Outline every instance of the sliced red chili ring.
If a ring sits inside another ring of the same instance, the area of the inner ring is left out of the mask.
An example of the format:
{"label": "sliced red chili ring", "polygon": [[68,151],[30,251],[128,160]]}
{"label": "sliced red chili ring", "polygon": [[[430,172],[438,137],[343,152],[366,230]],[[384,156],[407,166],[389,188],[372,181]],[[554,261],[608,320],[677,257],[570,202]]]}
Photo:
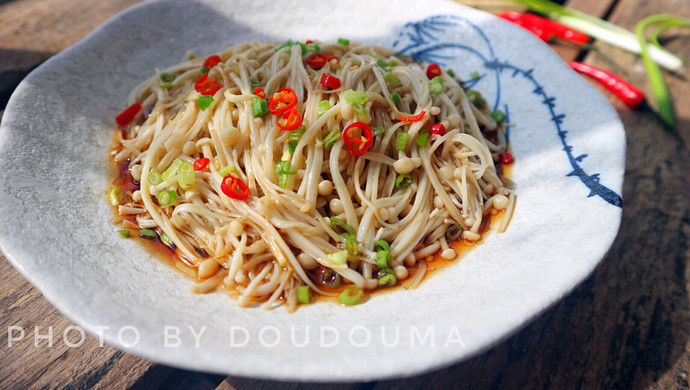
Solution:
{"label": "sliced red chili ring", "polygon": [[401,117],[399,120],[403,122],[417,122],[423,119],[426,113],[426,111],[421,111],[419,114],[408,116]]}
{"label": "sliced red chili ring", "polygon": [[329,61],[334,60],[338,63],[339,58],[334,55],[328,55],[320,53],[315,53],[307,57],[306,61],[309,66],[315,69],[318,69],[326,65]]}
{"label": "sliced red chili ring", "polygon": [[[356,156],[361,156],[373,145],[373,134],[369,126],[362,122],[354,122],[343,131],[343,140],[346,146],[351,153]],[[361,130],[359,134],[356,134],[357,130]]]}
{"label": "sliced red chili ring", "polygon": [[297,97],[295,92],[292,88],[288,87],[283,87],[277,91],[271,96],[268,107],[270,113],[274,115],[279,115],[284,113],[295,106],[297,103]]}
{"label": "sliced red chili ring", "polygon": [[277,125],[282,129],[288,131],[297,129],[302,123],[302,116],[296,108],[291,108],[282,115],[281,119],[277,121]]}
{"label": "sliced red chili ring", "polygon": [[511,164],[514,160],[514,159],[511,153],[509,152],[504,152],[499,155],[500,160],[502,164]]}
{"label": "sliced red chili ring", "polygon": [[142,108],[139,102],[135,102],[124,110],[119,114],[115,118],[117,125],[124,126],[132,122],[134,118]]}
{"label": "sliced red chili ring", "polygon": [[432,79],[437,76],[441,76],[442,72],[440,66],[437,64],[433,63],[428,66],[428,67],[426,71],[426,74],[429,79]]}
{"label": "sliced red chili ring", "polygon": [[203,95],[212,96],[220,89],[220,84],[215,80],[208,80],[208,73],[204,73],[196,82],[194,87],[196,91]]}
{"label": "sliced red chili ring", "polygon": [[221,58],[217,55],[212,55],[205,59],[205,60],[203,64],[203,67],[210,69],[216,65],[220,62],[221,62]]}
{"label": "sliced red chili ring", "polygon": [[441,123],[435,123],[437,124],[432,124],[430,127],[430,134],[436,134],[441,136],[445,135],[446,131],[445,126]]}
{"label": "sliced red chili ring", "polygon": [[224,177],[221,183],[221,191],[226,195],[234,199],[242,200],[247,199],[249,195],[249,191],[248,186],[240,179],[231,173]]}
{"label": "sliced red chili ring", "polygon": [[320,84],[326,87],[333,89],[338,89],[341,85],[341,80],[338,78],[329,74],[325,73],[324,72],[321,79]]}
{"label": "sliced red chili ring", "polygon": [[193,166],[194,170],[197,171],[202,171],[208,166],[210,162],[210,158],[200,158],[196,160],[195,159]]}

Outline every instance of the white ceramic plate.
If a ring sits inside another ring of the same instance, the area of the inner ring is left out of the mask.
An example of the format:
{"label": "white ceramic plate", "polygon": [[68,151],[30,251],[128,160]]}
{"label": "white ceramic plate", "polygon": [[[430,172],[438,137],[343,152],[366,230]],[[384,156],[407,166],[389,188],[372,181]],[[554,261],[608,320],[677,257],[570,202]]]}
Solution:
{"label": "white ceramic plate", "polygon": [[[73,47],[48,60],[21,83],[7,105],[0,133],[0,213],[4,221],[0,244],[8,260],[70,319],[112,345],[161,363],[185,368],[256,377],[303,380],[363,380],[411,375],[456,362],[481,352],[513,333],[573,289],[587,277],[611,245],[620,223],[625,139],[621,122],[607,100],[567,67],[545,44],[518,28],[488,15],[449,1],[354,2],[241,0],[235,1],[152,1],[125,11]],[[155,258],[136,241],[119,238],[109,220],[112,214],[104,195],[109,187],[107,150],[113,130],[113,118],[122,108],[130,89],[154,71],[182,61],[188,48],[203,56],[245,40],[278,41],[314,38],[333,41],[340,37],[385,47],[444,64],[466,80],[473,70],[482,76],[473,88],[483,91],[492,106],[506,110],[516,126],[509,131],[516,160],[512,171],[519,198],[516,213],[506,234],[493,234],[460,261],[427,279],[419,289],[380,294],[361,305],[346,308],[327,301],[301,307],[296,313],[258,308],[242,309],[223,294],[194,295],[189,292],[192,282]]]}

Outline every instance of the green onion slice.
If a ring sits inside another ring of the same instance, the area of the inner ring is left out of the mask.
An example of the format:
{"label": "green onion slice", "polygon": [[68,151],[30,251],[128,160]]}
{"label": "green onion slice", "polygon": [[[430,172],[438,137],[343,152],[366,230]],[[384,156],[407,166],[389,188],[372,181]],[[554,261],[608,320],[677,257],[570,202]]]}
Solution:
{"label": "green onion slice", "polygon": [[384,80],[388,83],[394,87],[398,87],[402,85],[402,83],[399,77],[393,73],[389,72],[384,75]]}
{"label": "green onion slice", "polygon": [[396,136],[395,146],[396,150],[401,151],[405,149],[406,144],[408,136],[409,135],[405,132],[398,132]]}
{"label": "green onion slice", "polygon": [[116,187],[112,187],[110,191],[109,192],[109,200],[111,205],[114,206],[118,206],[122,201],[124,197],[122,190]]}
{"label": "green onion slice", "polygon": [[159,192],[157,199],[160,206],[165,207],[172,205],[178,197],[178,195],[176,191],[172,190],[164,190]]}
{"label": "green onion slice", "polygon": [[149,229],[141,229],[139,232],[139,237],[147,239],[153,239],[157,238],[157,234],[155,230]]}
{"label": "green onion slice", "polygon": [[357,242],[356,235],[353,233],[347,233],[342,236],[345,238],[345,246],[347,250],[348,255],[353,256],[357,255],[359,252],[359,243]]}
{"label": "green onion slice", "polygon": [[202,96],[195,100],[200,110],[203,111],[210,107],[214,101],[213,97],[209,95],[205,96]]}
{"label": "green onion slice", "polygon": [[118,233],[124,238],[130,238],[131,236],[131,234],[129,230],[122,229],[124,230],[118,230]]}
{"label": "green onion slice", "polygon": [[327,255],[327,259],[331,262],[335,264],[345,264],[347,261],[348,251],[346,250],[340,250]]}
{"label": "green onion slice", "polygon": [[340,219],[335,217],[331,217],[330,220],[330,225],[331,227],[336,233],[341,235],[346,234],[355,234],[355,229]]}
{"label": "green onion slice", "polygon": [[266,99],[258,97],[254,97],[252,100],[252,113],[254,118],[263,117],[269,113],[268,105],[268,101]]}
{"label": "green onion slice", "polygon": [[177,172],[178,168],[182,165],[182,160],[178,158],[175,158],[174,160],[168,168],[161,174],[162,181],[165,181]]}
{"label": "green onion slice", "polygon": [[185,161],[180,166],[178,169],[177,181],[179,185],[182,189],[186,191],[194,188],[196,176],[193,167],[193,163]]}
{"label": "green onion slice", "polygon": [[401,99],[398,93],[396,92],[392,92],[391,95],[391,97],[393,101],[396,106],[401,103]]}
{"label": "green onion slice", "polygon": [[374,136],[378,135],[385,134],[386,131],[384,126],[377,126],[373,128],[372,129],[372,133]]}
{"label": "green onion slice", "polygon": [[385,267],[378,270],[378,283],[379,287],[387,287],[395,285],[397,283],[397,279],[393,271],[390,267]]}
{"label": "green onion slice", "polygon": [[504,113],[500,110],[496,110],[492,112],[491,117],[499,123],[504,122],[506,119],[507,118],[505,113]]}
{"label": "green onion slice", "polygon": [[366,110],[363,106],[362,104],[352,104],[353,108],[357,116],[361,118],[366,117],[368,114]]}
{"label": "green onion slice", "polygon": [[345,288],[338,297],[339,302],[347,306],[351,306],[359,303],[363,295],[363,291],[360,287],[350,286]]}
{"label": "green onion slice", "polygon": [[351,89],[349,89],[343,92],[343,96],[346,102],[350,104],[363,104],[367,99],[367,94],[364,90],[359,90],[355,91]]}
{"label": "green onion slice", "polygon": [[239,170],[234,166],[229,165],[222,167],[219,171],[219,175],[223,177],[225,177],[229,174],[232,173],[238,175],[239,175]]}
{"label": "green onion slice", "polygon": [[154,186],[161,183],[163,180],[161,174],[155,171],[150,171],[147,176],[147,180],[149,184]]}
{"label": "green onion slice", "polygon": [[417,136],[416,143],[417,145],[421,147],[425,147],[427,143],[430,136],[429,132],[423,131]]}
{"label": "green onion slice", "polygon": [[445,236],[448,240],[456,240],[460,238],[464,229],[458,224],[453,224],[448,227],[446,231]]}
{"label": "green onion slice", "polygon": [[333,146],[341,137],[341,133],[338,129],[334,129],[323,139],[325,148],[329,148]]}
{"label": "green onion slice", "polygon": [[468,90],[466,91],[466,95],[469,99],[469,97],[474,97],[474,99],[473,103],[476,107],[480,107],[484,105],[485,101],[481,94],[478,91],[474,90]]}
{"label": "green onion slice", "polygon": [[321,116],[324,114],[331,108],[330,103],[328,100],[321,100],[317,105],[317,113],[320,117]]}
{"label": "green onion slice", "polygon": [[412,183],[413,181],[411,175],[407,174],[399,174],[396,178],[395,183],[395,187],[399,189],[405,189],[409,187]]}
{"label": "green onion slice", "polygon": [[345,46],[349,46],[350,42],[348,39],[340,38],[337,41],[338,44]]}
{"label": "green onion slice", "polygon": [[302,285],[297,288],[297,294],[298,302],[302,304],[307,304],[311,302],[311,292],[310,287],[306,285]]}
{"label": "green onion slice", "polygon": [[331,269],[327,269],[323,275],[322,281],[323,280],[324,285],[330,288],[335,288],[339,286],[341,282],[341,277],[338,273]]}
{"label": "green onion slice", "polygon": [[430,94],[434,95],[438,95],[442,93],[444,88],[443,80],[441,76],[434,76],[429,83]]}

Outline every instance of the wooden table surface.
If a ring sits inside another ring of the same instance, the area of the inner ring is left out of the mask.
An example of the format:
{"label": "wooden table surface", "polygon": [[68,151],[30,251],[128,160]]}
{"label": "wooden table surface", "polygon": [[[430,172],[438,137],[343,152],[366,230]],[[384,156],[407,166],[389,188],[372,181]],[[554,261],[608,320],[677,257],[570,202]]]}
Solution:
{"label": "wooden table surface", "polygon": [[[690,152],[690,84],[687,70],[678,75],[666,75],[678,114],[678,133],[665,132],[653,114],[646,110],[633,111],[611,98],[626,128],[627,150],[622,227],[608,255],[591,276],[572,293],[518,333],[482,355],[447,368],[411,378],[368,383],[314,384],[279,382],[205,374],[166,367],[99,344],[98,340],[89,336],[79,348],[69,348],[62,340],[63,333],[71,324],[0,255],[0,330],[3,334],[0,349],[0,388],[23,389],[92,388],[199,389],[325,388],[329,389],[374,388],[495,388],[516,389],[539,388],[572,389],[621,388],[689,388],[690,352],[690,318],[688,264],[690,257]],[[0,115],[19,80],[42,62],[82,38],[119,11],[139,1],[135,0],[0,0]],[[609,20],[630,30],[641,17],[662,12],[690,17],[690,0],[569,0],[566,5]],[[604,44],[594,44],[626,71],[629,79],[649,91],[640,59]],[[565,60],[577,59],[609,69],[612,65],[592,51],[553,46]],[[669,49],[690,58],[690,31],[680,31],[667,42]],[[21,326],[28,341],[8,346],[8,331]],[[47,336],[52,327],[53,347],[45,337],[34,347],[35,333]]]}

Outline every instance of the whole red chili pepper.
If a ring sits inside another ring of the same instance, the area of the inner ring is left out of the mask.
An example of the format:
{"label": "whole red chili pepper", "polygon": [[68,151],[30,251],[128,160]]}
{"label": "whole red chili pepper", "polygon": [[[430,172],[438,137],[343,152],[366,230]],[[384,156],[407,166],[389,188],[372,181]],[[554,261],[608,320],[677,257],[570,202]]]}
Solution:
{"label": "whole red chili pepper", "polygon": [[230,173],[222,179],[220,188],[223,193],[228,196],[235,199],[242,200],[247,199],[249,195],[249,191],[248,187],[241,179]]}
{"label": "whole red chili pepper", "polygon": [[124,126],[130,123],[142,108],[139,102],[135,102],[115,117],[116,123],[121,126]]}
{"label": "whole red chili pepper", "polygon": [[546,42],[550,42],[556,37],[566,41],[578,44],[585,44],[589,42],[590,37],[579,31],[549,19],[530,13],[522,13],[515,11],[505,11],[498,14],[498,16],[522,27],[528,30],[541,39]]}
{"label": "whole red chili pepper", "polygon": [[571,68],[582,74],[592,77],[615,95],[624,103],[631,108],[635,109],[640,106],[645,99],[644,92],[614,73],[579,62],[572,61],[568,63]]}
{"label": "whole red chili pepper", "polygon": [[361,156],[373,145],[373,134],[370,127],[366,124],[362,122],[354,122],[343,130],[343,140],[346,146],[351,153],[356,156]]}

